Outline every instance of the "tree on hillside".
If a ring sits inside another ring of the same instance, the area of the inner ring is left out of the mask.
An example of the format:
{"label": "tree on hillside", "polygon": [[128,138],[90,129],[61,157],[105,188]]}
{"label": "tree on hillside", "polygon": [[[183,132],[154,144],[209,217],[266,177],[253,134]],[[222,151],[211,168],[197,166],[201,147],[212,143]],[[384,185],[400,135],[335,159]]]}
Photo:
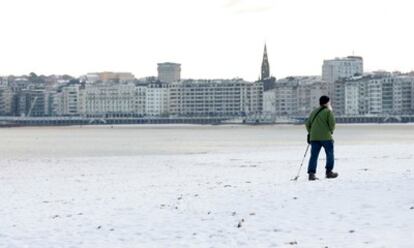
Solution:
{"label": "tree on hillside", "polygon": [[29,74],[29,78],[28,78],[30,82],[34,83],[39,84],[45,83],[43,79],[41,78],[43,77],[39,77],[36,73],[32,72]]}

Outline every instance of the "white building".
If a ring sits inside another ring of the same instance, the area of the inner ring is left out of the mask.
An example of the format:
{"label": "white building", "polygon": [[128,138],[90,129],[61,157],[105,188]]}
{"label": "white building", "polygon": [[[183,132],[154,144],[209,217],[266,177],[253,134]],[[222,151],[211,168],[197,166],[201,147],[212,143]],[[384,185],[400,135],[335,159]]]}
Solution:
{"label": "white building", "polygon": [[345,115],[355,115],[359,114],[360,110],[359,108],[360,104],[359,102],[360,100],[360,93],[359,95],[360,89],[360,84],[357,82],[350,82],[345,85],[345,90],[344,95],[345,93],[344,100],[344,111]]}
{"label": "white building", "polygon": [[146,101],[147,87],[143,86],[136,86],[134,90],[134,113],[139,116],[144,116],[146,113]]}
{"label": "white building", "polygon": [[393,114],[401,115],[402,114],[410,114],[414,112],[413,103],[414,76],[399,74],[398,75],[389,73],[386,74],[382,73],[380,74],[372,74],[364,76],[355,77],[335,82],[335,88],[336,94],[334,111],[340,115],[370,115]]}
{"label": "white building", "polygon": [[298,111],[298,83],[296,82],[284,82],[283,79],[282,80],[278,80],[278,82],[276,82],[276,86],[274,90],[276,95],[275,97],[276,101],[275,105],[276,107],[276,115],[281,116],[289,116],[296,115]]}
{"label": "white building", "polygon": [[414,75],[402,75],[397,77],[397,80],[394,80],[392,92],[393,106],[393,112],[398,114],[399,113],[403,114],[408,113],[414,113]]}
{"label": "white building", "polygon": [[263,93],[263,113],[268,114],[275,114],[276,112],[276,94],[275,90],[268,90]]}
{"label": "white building", "polygon": [[275,85],[275,89],[271,90],[275,92],[275,114],[279,116],[306,116],[315,108],[319,106],[319,97],[328,93],[328,86],[326,82],[322,81],[320,77],[316,76],[305,76],[303,77],[290,77],[278,80]]}
{"label": "white building", "polygon": [[381,78],[383,79],[379,79],[369,80],[363,83],[366,83],[366,92],[365,97],[367,98],[368,104],[368,113],[371,114],[379,114],[383,112],[383,103],[382,86],[385,80],[388,80],[385,78]]}
{"label": "white building", "polygon": [[155,83],[153,84],[149,84],[146,90],[145,113],[146,115],[151,116],[162,116],[169,115],[169,107],[170,103],[169,88],[167,84],[159,83]]}
{"label": "white building", "polygon": [[310,77],[306,79],[299,82],[298,93],[298,110],[297,115],[302,116],[307,116],[312,111],[316,108],[320,106],[319,103],[319,98],[323,95],[328,95],[328,82],[321,81],[319,77]]}
{"label": "white building", "polygon": [[68,85],[61,88],[58,92],[54,94],[53,99],[52,109],[53,115],[62,116],[74,116],[80,114],[80,85],[76,84],[71,84],[73,85]]}
{"label": "white building", "polygon": [[11,88],[5,85],[0,85],[0,115],[11,115],[13,112],[13,104],[14,94]]}
{"label": "white building", "polygon": [[136,90],[138,90],[134,84],[124,84],[104,83],[96,84],[86,85],[85,89],[81,90],[80,95],[80,106],[81,114],[86,115],[100,115],[111,114],[115,115],[126,114],[137,114],[137,99],[134,98],[137,96]]}
{"label": "white building", "polygon": [[187,80],[170,84],[170,111],[172,115],[191,116],[237,116],[246,114],[261,113],[263,108],[263,84],[259,82],[257,83],[250,83],[237,78],[232,80]]}
{"label": "white building", "polygon": [[338,80],[344,79],[360,75],[363,75],[363,58],[358,56],[350,56],[343,58],[337,58],[329,60],[324,60],[322,68],[322,80],[328,82],[328,94],[332,97],[330,98],[335,98],[334,83]]}
{"label": "white building", "polygon": [[329,60],[324,60],[322,70],[322,80],[323,80],[329,83],[333,83],[339,79],[343,79],[363,74],[363,58],[356,56],[350,56],[343,58],[337,58]]}

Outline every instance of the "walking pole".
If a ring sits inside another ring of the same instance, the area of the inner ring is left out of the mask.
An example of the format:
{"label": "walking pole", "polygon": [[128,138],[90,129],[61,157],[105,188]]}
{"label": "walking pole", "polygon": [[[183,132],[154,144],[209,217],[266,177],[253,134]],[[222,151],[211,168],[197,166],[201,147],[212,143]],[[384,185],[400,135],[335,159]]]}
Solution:
{"label": "walking pole", "polygon": [[296,177],[291,180],[292,181],[297,181],[299,177],[300,173],[302,167],[308,151],[310,146],[310,144],[308,144],[303,158],[301,163]]}

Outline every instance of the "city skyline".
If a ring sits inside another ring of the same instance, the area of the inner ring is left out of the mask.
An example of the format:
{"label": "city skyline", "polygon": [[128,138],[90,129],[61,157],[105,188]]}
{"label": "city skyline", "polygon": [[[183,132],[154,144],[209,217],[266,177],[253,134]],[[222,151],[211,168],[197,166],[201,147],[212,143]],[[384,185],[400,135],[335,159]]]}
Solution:
{"label": "city skyline", "polygon": [[137,77],[155,76],[157,71],[154,65],[160,62],[175,62],[183,65],[182,78],[229,78],[240,77],[249,81],[256,81],[260,76],[263,46],[267,44],[271,75],[280,78],[293,75],[320,75],[323,60],[355,54],[364,57],[365,71],[383,70],[408,72],[414,69],[412,61],[414,55],[413,36],[409,31],[414,18],[410,13],[413,4],[405,0],[389,1],[308,1],[298,0],[290,1],[252,0],[205,1],[195,3],[189,0],[171,1],[159,0],[142,3],[127,0],[119,1],[58,1],[45,0],[35,1],[1,1],[0,8],[4,11],[0,18],[0,27],[7,36],[0,41],[0,75],[20,75],[35,72],[39,74],[69,74],[75,76],[97,71],[130,71]]}

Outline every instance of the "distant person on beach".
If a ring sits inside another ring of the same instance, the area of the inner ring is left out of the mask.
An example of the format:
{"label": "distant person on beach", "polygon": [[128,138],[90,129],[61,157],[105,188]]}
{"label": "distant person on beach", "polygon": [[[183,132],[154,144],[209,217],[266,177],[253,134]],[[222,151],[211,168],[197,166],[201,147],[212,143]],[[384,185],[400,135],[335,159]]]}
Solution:
{"label": "distant person on beach", "polygon": [[311,147],[311,156],[309,161],[308,170],[308,178],[311,182],[318,179],[315,175],[316,173],[318,157],[321,149],[323,147],[325,151],[326,155],[326,178],[334,178],[338,177],[338,173],[333,172],[334,164],[334,141],[332,135],[335,129],[336,124],[335,119],[330,102],[330,98],[327,96],[321,96],[319,100],[320,105],[317,109],[313,110],[306,122],[306,128],[308,132],[308,142]]}

